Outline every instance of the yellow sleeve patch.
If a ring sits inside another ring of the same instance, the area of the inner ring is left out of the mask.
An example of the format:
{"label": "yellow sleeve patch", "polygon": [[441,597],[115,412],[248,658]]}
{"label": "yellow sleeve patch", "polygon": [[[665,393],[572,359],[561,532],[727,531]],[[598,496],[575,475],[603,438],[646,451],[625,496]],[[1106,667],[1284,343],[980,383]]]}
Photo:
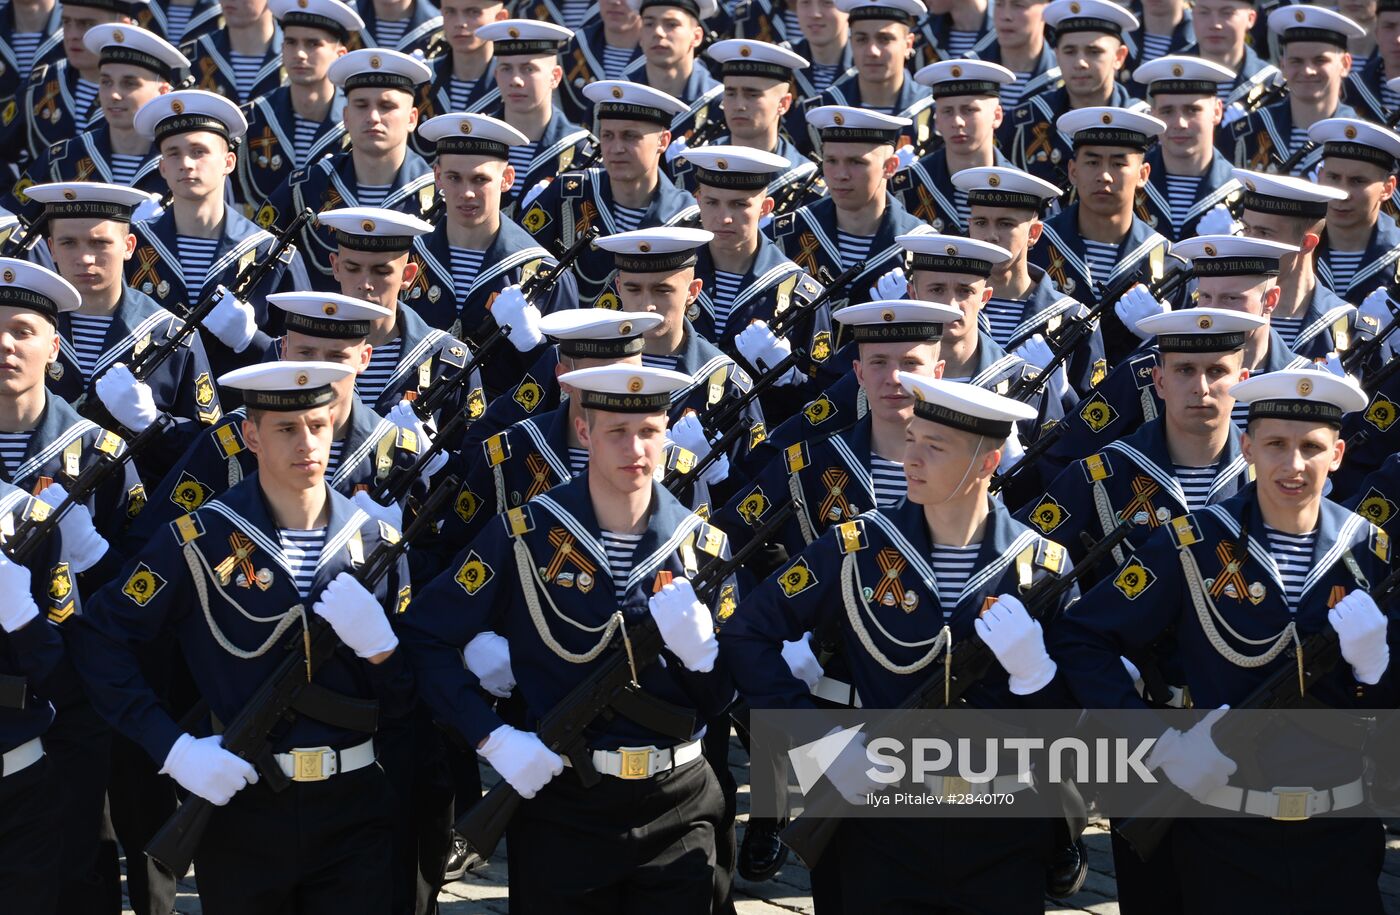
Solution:
{"label": "yellow sleeve patch", "polygon": [[454,577],[457,582],[467,594],[474,595],[494,577],[494,572],[490,566],[482,560],[474,550],[469,552]]}
{"label": "yellow sleeve patch", "polygon": [[500,433],[489,438],[482,444],[490,467],[495,467],[502,463],[509,457],[510,449],[504,433]]}
{"label": "yellow sleeve patch", "polygon": [[841,553],[847,554],[865,549],[868,545],[864,523],[863,519],[857,519],[837,525],[837,537]]}
{"label": "yellow sleeve patch", "polygon": [[204,534],[204,527],[196,514],[186,514],[171,522],[171,528],[175,535],[182,545],[191,542]]}
{"label": "yellow sleeve patch", "polygon": [[215,435],[220,449],[226,459],[231,458],[244,450],[244,446],[233,424],[220,425],[215,430]]}
{"label": "yellow sleeve patch", "polygon": [[505,514],[505,522],[508,529],[511,534],[518,537],[534,528],[532,515],[527,505],[509,509]]}
{"label": "yellow sleeve patch", "polygon": [[1369,545],[1373,552],[1382,562],[1389,563],[1391,555],[1391,547],[1388,535],[1385,531],[1373,526]]}
{"label": "yellow sleeve patch", "polygon": [[799,558],[779,575],[779,584],[786,597],[791,598],[809,589],[818,583],[817,577],[809,566],[805,558]]}
{"label": "yellow sleeve patch", "polygon": [[1084,459],[1082,465],[1086,476],[1089,482],[1097,482],[1112,476],[1112,468],[1105,454],[1099,453]]}
{"label": "yellow sleeve patch", "polygon": [[756,526],[769,509],[769,501],[759,486],[754,488],[737,506],[737,512],[746,524],[752,527]]}
{"label": "yellow sleeve patch", "polygon": [[797,473],[807,466],[810,461],[806,442],[799,442],[787,447],[784,453],[787,470],[789,474]]}
{"label": "yellow sleeve patch", "polygon": [[168,583],[144,563],[138,563],[123,587],[123,593],[139,606],[145,607]]}
{"label": "yellow sleeve patch", "polygon": [[1193,516],[1188,514],[1171,519],[1170,526],[1172,536],[1179,549],[1188,547],[1200,541],[1202,536]]}
{"label": "yellow sleeve patch", "polygon": [[1114,585],[1127,599],[1134,600],[1138,597],[1154,583],[1156,579],[1155,575],[1145,565],[1133,558],[1122,568],[1114,579]]}

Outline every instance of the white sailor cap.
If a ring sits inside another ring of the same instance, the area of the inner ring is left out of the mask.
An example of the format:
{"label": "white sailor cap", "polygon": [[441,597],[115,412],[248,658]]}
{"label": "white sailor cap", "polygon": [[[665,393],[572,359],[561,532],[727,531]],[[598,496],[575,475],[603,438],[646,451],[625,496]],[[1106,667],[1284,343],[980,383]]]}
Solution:
{"label": "white sailor cap", "polygon": [[906,342],[911,343],[936,342],[942,338],[945,325],[961,320],[963,315],[960,309],[950,305],[921,300],[899,299],[895,300],[875,300],[865,303],[846,306],[832,313],[833,319],[851,329],[852,339],[858,343]]}
{"label": "white sailor cap", "polygon": [[1135,81],[1146,86],[1149,97],[1161,94],[1200,95],[1216,96],[1220,83],[1230,83],[1235,79],[1235,73],[1223,65],[1198,57],[1182,55],[1167,55],[1143,64],[1135,69],[1132,75]]}
{"label": "white sailor cap", "polygon": [[1069,111],[1057,119],[1056,126],[1061,132],[1072,135],[1073,145],[1076,150],[1083,146],[1120,146],[1142,151],[1147,150],[1166,129],[1165,123],[1150,115],[1118,107],[1098,106]]}
{"label": "white sailor cap", "polygon": [[713,240],[713,233],[702,229],[679,227],[658,227],[629,231],[601,237],[594,242],[595,246],[613,254],[616,269],[620,271],[648,273],[670,272],[695,265],[699,248]]}
{"label": "white sailor cap", "polygon": [[0,307],[22,308],[39,312],[55,321],[58,314],[77,310],[81,305],[80,294],[69,282],[56,273],[38,265],[22,260],[10,258],[0,258]]}
{"label": "white sailor cap", "polygon": [[789,167],[789,161],[784,157],[767,151],[738,146],[702,146],[684,151],[680,156],[695,165],[695,175],[698,182],[709,186],[738,190],[765,190],[775,175]]}
{"label": "white sailor cap", "polygon": [[289,412],[313,409],[333,402],[336,398],[332,385],[355,373],[354,368],[345,364],[317,361],[301,362],[270,362],[242,367],[223,374],[218,379],[219,385],[240,390],[247,408],[279,412]]}
{"label": "white sailor cap", "polygon": [[1298,178],[1235,168],[1232,175],[1246,188],[1242,198],[1242,209],[1302,218],[1321,218],[1326,217],[1328,202],[1346,199],[1346,193],[1341,190],[1317,184]]}
{"label": "white sailor cap", "polygon": [[604,80],[588,84],[583,90],[584,95],[597,106],[598,119],[614,119],[652,122],[668,129],[675,116],[688,110],[686,105],[667,93],[633,82],[617,80]]}
{"label": "white sailor cap", "polygon": [[348,43],[350,36],[365,29],[365,22],[354,8],[338,0],[270,0],[269,9],[283,27],[298,26],[316,29],[330,33],[344,43]]}
{"label": "white sailor cap", "polygon": [[1300,247],[1277,242],[1230,235],[1203,235],[1185,239],[1172,246],[1172,253],[1191,262],[1193,273],[1198,277],[1255,276],[1276,276],[1280,271],[1280,260],[1283,256],[1299,253]]}
{"label": "white sailor cap", "polygon": [[1309,41],[1330,44],[1344,50],[1348,49],[1348,39],[1361,38],[1366,34],[1364,28],[1350,18],[1332,10],[1310,5],[1287,5],[1275,9],[1268,15],[1267,24],[1269,31],[1279,36],[1280,45],[1298,41]]}
{"label": "white sailor cap", "polygon": [[839,10],[848,14],[850,22],[877,20],[902,22],[911,25],[924,18],[928,13],[926,5],[920,0],[836,0],[836,5]]}
{"label": "white sailor cap", "polygon": [[116,63],[133,65],[151,71],[167,82],[179,82],[180,71],[189,68],[191,62],[178,49],[157,35],[143,28],[124,23],[102,23],[89,29],[83,36],[83,44],[89,52],[99,55],[100,64]]}
{"label": "white sailor cap", "polygon": [[509,19],[489,23],[475,29],[476,36],[493,44],[493,55],[498,56],[514,56],[545,57],[557,55],[563,46],[573,38],[573,31],[554,23],[530,19]]}
{"label": "white sailor cap", "polygon": [[1015,168],[998,166],[986,166],[960,170],[952,176],[954,186],[966,192],[969,205],[1033,210],[1039,213],[1047,202],[1061,196],[1061,189],[1047,181]]}
{"label": "white sailor cap", "polygon": [[1157,349],[1164,353],[1206,353],[1231,352],[1243,348],[1250,332],[1268,324],[1265,317],[1238,311],[1201,307],[1193,307],[1148,316],[1136,322],[1136,327],[1142,334],[1155,335]]}
{"label": "white sailor cap", "polygon": [[1046,7],[1043,13],[1044,22],[1053,29],[1058,44],[1058,37],[1071,32],[1098,32],[1121,38],[1124,32],[1136,32],[1140,26],[1138,18],[1130,11],[1121,5],[1105,0],[1052,0]]}
{"label": "white sailor cap", "polygon": [[529,139],[516,128],[502,120],[481,114],[459,112],[439,115],[422,124],[418,130],[420,137],[435,144],[436,154],[480,155],[504,160],[509,158],[508,147],[528,145]]}
{"label": "white sailor cap", "polygon": [[371,302],[336,293],[296,292],[267,294],[266,302],[283,310],[286,314],[285,329],[320,338],[342,340],[363,339],[369,335],[372,322],[393,315],[389,310]]}
{"label": "white sailor cap", "polygon": [[1304,368],[1282,370],[1255,375],[1232,386],[1228,393],[1238,401],[1249,405],[1248,420],[1271,418],[1323,423],[1340,429],[1343,415],[1365,409],[1369,399],[1354,378],[1334,375],[1330,371]]}
{"label": "white sailor cap", "polygon": [[46,219],[65,218],[94,218],[130,223],[134,209],[150,200],[150,194],[139,189],[120,185],[95,182],[78,181],[74,182],[57,182],[31,186],[25,189],[25,196],[46,206],[42,217]]}
{"label": "white sailor cap", "polygon": [[1035,407],[992,392],[978,385],[943,380],[899,370],[897,376],[901,386],[913,396],[915,417],[995,440],[1004,440],[1009,436],[1016,422],[1035,419],[1038,413]]}
{"label": "white sailor cap", "polygon": [[404,252],[410,249],[414,237],[431,233],[434,229],[432,225],[416,217],[399,211],[381,208],[357,206],[340,208],[319,213],[316,218],[318,223],[333,230],[338,246],[352,250],[375,252]]}
{"label": "white sailor cap", "polygon": [[1354,118],[1328,118],[1314,123],[1308,130],[1308,139],[1324,146],[1324,157],[1333,157],[1353,159],[1376,165],[1388,173],[1395,171],[1400,157],[1400,135],[1384,127]]}
{"label": "white sailor cap", "polygon": [[559,378],[560,383],[568,385],[578,392],[580,405],[584,408],[621,413],[664,413],[669,410],[672,392],[683,389],[692,383],[690,376],[671,370],[626,364],[597,366],[576,370],[562,374]]}
{"label": "white sailor cap", "polygon": [[933,99],[960,96],[983,96],[998,97],[1002,85],[1013,83],[1016,77],[1011,70],[999,64],[980,60],[952,59],[928,64],[917,71],[914,78],[917,82],[930,87]]}
{"label": "white sailor cap", "polygon": [[629,6],[640,13],[651,7],[676,7],[694,16],[697,20],[704,21],[718,14],[719,10],[718,0],[627,0]]}
{"label": "white sailor cap", "polygon": [[989,277],[993,266],[1004,263],[1012,258],[1011,253],[998,245],[969,238],[925,232],[915,232],[897,236],[895,240],[909,255],[906,261],[906,269],[935,271],[971,275],[983,278]]}
{"label": "white sailor cap", "polygon": [[574,308],[551,313],[540,318],[539,329],[545,337],[557,343],[561,355],[576,358],[622,358],[641,353],[645,344],[643,336],[664,322],[663,316],[656,313],[630,313],[604,308]]}
{"label": "white sailor cap", "polygon": [[794,71],[809,68],[809,62],[791,50],[772,43],[745,39],[726,39],[714,43],[706,51],[707,56],[722,64],[721,76],[759,77],[784,82],[792,79]]}
{"label": "white sailor cap", "polygon": [[881,145],[895,145],[898,141],[901,129],[912,124],[910,119],[855,107],[828,105],[814,108],[806,112],[806,121],[817,129],[823,142],[857,142]]}
{"label": "white sailor cap", "polygon": [[230,142],[243,136],[247,129],[247,121],[239,107],[225,96],[199,89],[186,89],[157,96],[142,106],[135,114],[133,125],[138,133],[153,140],[158,145],[171,136],[199,131],[213,132]]}
{"label": "white sailor cap", "polygon": [[419,58],[390,49],[373,48],[352,51],[340,57],[332,63],[328,71],[328,78],[346,93],[362,88],[395,89],[416,94],[416,87],[432,78],[432,69]]}

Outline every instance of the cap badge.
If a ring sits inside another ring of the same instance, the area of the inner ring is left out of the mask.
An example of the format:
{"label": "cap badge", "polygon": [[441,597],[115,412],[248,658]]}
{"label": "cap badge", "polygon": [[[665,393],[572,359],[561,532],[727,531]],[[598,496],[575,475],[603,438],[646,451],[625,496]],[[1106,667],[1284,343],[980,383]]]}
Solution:
{"label": "cap badge", "polygon": [[613,87],[611,91],[612,97],[615,99],[622,99],[624,94],[622,89],[619,87]]}
{"label": "cap badge", "polygon": [[1001,180],[998,175],[993,174],[988,177],[987,182],[989,186],[995,188],[1000,186]]}
{"label": "cap badge", "polygon": [[15,272],[11,269],[8,268],[3,271],[3,281],[7,283],[13,282],[15,278]]}
{"label": "cap badge", "polygon": [[367,233],[371,233],[375,231],[376,225],[374,221],[366,219],[362,223],[362,230]]}
{"label": "cap badge", "polygon": [[948,256],[957,256],[958,252],[957,246],[953,244],[948,244],[945,248],[945,254]]}
{"label": "cap badge", "polygon": [[1294,18],[1297,23],[1304,23],[1306,19],[1305,13],[1301,10],[1294,12]]}
{"label": "cap badge", "polygon": [[295,381],[296,385],[300,386],[304,386],[309,383],[309,377],[305,372],[296,374]]}
{"label": "cap badge", "polygon": [[727,160],[723,159],[716,160],[716,165],[719,170],[727,170],[728,166]]}
{"label": "cap badge", "polygon": [[1213,325],[1213,319],[1209,316],[1203,316],[1198,319],[1198,327],[1202,330],[1209,330]]}
{"label": "cap badge", "polygon": [[1314,388],[1314,384],[1312,380],[1308,379],[1300,379],[1297,384],[1296,389],[1299,396],[1306,397],[1310,395]]}
{"label": "cap badge", "polygon": [[639,376],[634,376],[629,379],[627,384],[629,392],[635,394],[641,392],[644,385],[642,380]]}
{"label": "cap badge", "polygon": [[652,245],[648,242],[643,241],[639,243],[638,248],[641,253],[650,253]]}
{"label": "cap badge", "polygon": [[1204,254],[1209,257],[1214,257],[1217,253],[1216,247],[1212,244],[1206,244],[1203,248]]}
{"label": "cap badge", "polygon": [[1357,131],[1355,127],[1349,125],[1344,128],[1344,134],[1347,139],[1355,139],[1357,135]]}
{"label": "cap badge", "polygon": [[752,56],[752,50],[748,45],[744,45],[740,47],[739,52],[740,56],[746,58]]}
{"label": "cap badge", "polygon": [[174,114],[179,115],[183,113],[184,109],[184,103],[180,100],[176,99],[171,102],[171,110]]}
{"label": "cap badge", "polygon": [[469,121],[464,120],[459,123],[459,132],[465,135],[470,133],[471,129],[471,125]]}
{"label": "cap badge", "polygon": [[72,201],[76,199],[76,193],[71,190],[65,190],[63,194],[64,199],[68,201]]}
{"label": "cap badge", "polygon": [[303,9],[307,8],[308,4],[308,0],[297,0],[299,7]]}
{"label": "cap badge", "polygon": [[833,115],[833,121],[837,126],[841,126],[845,123],[845,119],[843,115],[838,112]]}
{"label": "cap badge", "polygon": [[1082,8],[1080,4],[1076,2],[1072,2],[1069,7],[1070,12],[1076,15],[1080,13]]}
{"label": "cap badge", "polygon": [[125,40],[125,36],[123,31],[119,29],[113,31],[112,36],[113,40],[119,43],[123,43]]}
{"label": "cap badge", "polygon": [[1101,118],[1102,123],[1106,125],[1112,124],[1113,118],[1111,113],[1104,113]]}
{"label": "cap badge", "polygon": [[633,326],[631,322],[623,322],[618,328],[618,333],[621,335],[627,335],[632,332]]}
{"label": "cap badge", "polygon": [[515,39],[520,37],[520,30],[516,27],[510,27],[508,30],[508,34],[510,38]]}
{"label": "cap badge", "polygon": [[377,55],[371,57],[369,61],[371,68],[375,69],[379,69],[381,66],[381,58]]}
{"label": "cap badge", "polygon": [[332,302],[328,302],[323,305],[323,313],[328,316],[335,316],[338,310],[338,306]]}
{"label": "cap badge", "polygon": [[1172,75],[1175,77],[1181,77],[1184,72],[1184,68],[1179,64],[1177,64],[1172,66]]}
{"label": "cap badge", "polygon": [[881,317],[884,322],[893,322],[895,318],[894,311],[887,309],[882,312]]}
{"label": "cap badge", "polygon": [[954,65],[950,70],[950,74],[953,78],[957,78],[961,77],[963,72],[961,67]]}

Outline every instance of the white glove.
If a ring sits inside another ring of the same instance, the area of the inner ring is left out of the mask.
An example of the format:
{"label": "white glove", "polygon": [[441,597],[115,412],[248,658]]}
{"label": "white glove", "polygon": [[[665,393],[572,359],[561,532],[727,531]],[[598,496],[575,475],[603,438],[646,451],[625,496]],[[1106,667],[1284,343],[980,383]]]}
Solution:
{"label": "white glove", "polygon": [[1228,126],[1234,122],[1247,116],[1249,114],[1241,102],[1234,102],[1225,108],[1223,115],[1221,126],[1222,128]]}
{"label": "white glove", "polygon": [[362,490],[354,493],[351,499],[352,503],[363,510],[371,519],[388,524],[397,530],[401,530],[403,526],[402,508],[397,503],[386,506],[380,504],[371,497],[368,492]]}
{"label": "white glove", "polygon": [[509,643],[505,638],[492,631],[483,631],[473,638],[464,648],[464,663],[488,693],[499,698],[508,697],[517,683],[510,665]]}
{"label": "white glove", "polygon": [[143,222],[158,218],[164,213],[164,207],[161,202],[161,194],[150,193],[147,199],[138,205],[133,212],[131,222]]}
{"label": "white glove", "polygon": [[684,135],[675,138],[668,146],[664,154],[667,165],[671,165],[676,158],[688,150],[688,141]]}
{"label": "white glove", "polygon": [[1324,359],[1314,363],[1315,367],[1340,377],[1344,377],[1348,374],[1342,364],[1341,359],[1337,352],[1333,351],[1328,353]]}
{"label": "white glove", "polygon": [[[107,552],[109,544],[96,530],[91,514],[85,505],[75,503],[65,513],[59,523],[64,558],[69,562],[71,572],[81,573],[95,565]],[[67,496],[67,490],[60,483],[51,483],[38,495],[38,499],[53,508],[61,504]]]}
{"label": "white glove", "polygon": [[511,328],[507,338],[520,353],[528,352],[540,344],[544,338],[539,328],[541,314],[536,306],[529,302],[518,285],[511,285],[502,290],[491,304],[490,310],[498,325]]}
{"label": "white glove", "polygon": [[477,751],[523,798],[530,799],[554,777],[563,771],[564,763],[563,758],[550,750],[534,732],[518,730],[508,725],[501,725],[491,732],[486,741]]}
{"label": "white glove", "polygon": [[917,151],[913,145],[906,145],[899,147],[896,151],[896,156],[899,162],[898,169],[901,170],[907,168],[918,159]]}
{"label": "white glove", "polygon": [[[418,440],[420,453],[432,443],[433,435],[429,430],[427,425],[414,410],[411,401],[403,399],[391,409],[385,417],[398,428],[412,431]],[[440,451],[428,464],[421,473],[421,477],[425,483],[448,463],[448,455]]]}
{"label": "white glove", "polygon": [[1031,618],[1020,600],[1009,594],[1000,594],[992,606],[973,621],[976,632],[992,651],[1009,675],[1009,688],[1014,695],[1029,695],[1043,688],[1051,682],[1057,670],[1055,662],[1050,658],[1046,649],[1040,622]]}
{"label": "white glove", "polygon": [[341,640],[360,658],[369,658],[396,648],[398,643],[384,610],[377,599],[347,572],[341,572],[329,583],[313,606],[313,612],[327,621]]}
{"label": "white glove", "polygon": [[5,600],[0,602],[0,626],[6,633],[12,633],[20,629],[39,616],[39,610],[31,594],[31,576],[27,567],[10,561],[4,553],[0,551],[0,590],[7,596]]}
{"label": "white glove", "polygon": [[1209,713],[1186,733],[1169,728],[1156,742],[1146,761],[1148,769],[1160,767],[1169,780],[1197,800],[1201,800],[1215,790],[1226,786],[1229,776],[1237,770],[1237,764],[1219,750],[1210,735],[1211,726],[1228,710],[1229,706],[1223,706]]}
{"label": "white glove", "polygon": [[1164,313],[1170,310],[1167,304],[1153,297],[1145,284],[1137,283],[1114,306],[1115,312],[1125,326],[1142,340],[1150,339],[1154,334],[1141,332],[1136,326],[1139,321],[1150,316]]}
{"label": "white glove", "polygon": [[701,471],[699,481],[709,486],[715,486],[727,479],[731,468],[727,455],[722,454]]}
{"label": "white glove", "polygon": [[95,389],[100,401],[121,425],[137,433],[144,431],[159,415],[150,386],[143,382],[139,382],[124,364],[116,363],[96,380]]}
{"label": "white glove", "polygon": [[523,197],[520,204],[520,209],[523,210],[529,207],[549,185],[549,179],[542,179],[530,188]]}
{"label": "white glove", "polygon": [[[1386,287],[1382,286],[1367,295],[1360,305],[1359,312],[1361,316],[1372,318],[1376,321],[1374,331],[1380,334],[1395,318],[1391,308],[1391,301]],[[1395,355],[1395,345],[1396,335],[1392,334],[1382,345],[1381,359],[1386,362]]]}
{"label": "white glove", "polygon": [[238,354],[244,351],[253,339],[257,328],[254,310],[250,304],[239,299],[221,283],[217,289],[216,305],[201,321],[202,326],[228,347]]}
{"label": "white glove", "polygon": [[[1054,360],[1054,352],[1041,334],[1036,333],[1015,350],[1014,354],[1042,371]],[[1062,361],[1047,384],[1047,389],[1054,399],[1064,399],[1069,393],[1066,364]]]}
{"label": "white glove", "polygon": [[794,641],[783,641],[782,656],[793,676],[804,682],[810,691],[814,689],[824,672],[809,644],[810,632]]}
{"label": "white glove", "polygon": [[1329,622],[1338,634],[1342,656],[1349,663],[1358,682],[1370,685],[1378,683],[1389,664],[1389,648],[1386,641],[1387,619],[1366,591],[1354,590],[1341,599],[1328,613]]}
{"label": "white glove", "polygon": [[1010,434],[1001,448],[1002,456],[997,470],[1002,473],[1008,472],[1018,464],[1025,454],[1025,449],[1020,439],[1017,427],[1013,425]]}
{"label": "white glove", "polygon": [[169,775],[186,790],[217,806],[225,806],[234,795],[245,786],[257,783],[259,778],[255,768],[244,760],[223,748],[221,735],[198,738],[184,732],[173,745],[158,774]]}
{"label": "white glove", "polygon": [[[735,345],[743,359],[760,372],[769,370],[786,358],[792,351],[791,343],[785,338],[778,338],[763,320],[759,319],[752,322],[735,336]],[[799,383],[801,374],[794,365],[777,381],[778,386]]]}
{"label": "white glove", "polygon": [[1196,231],[1198,235],[1236,235],[1240,230],[1240,224],[1236,222],[1227,205],[1222,203],[1214,206],[1204,214],[1198,222]]}
{"label": "white glove", "polygon": [[689,670],[702,673],[712,670],[719,651],[715,636],[713,619],[709,608],[699,600],[688,579],[677,578],[649,598],[649,610],[661,633],[665,644]]}
{"label": "white glove", "polygon": [[901,267],[895,267],[878,278],[872,290],[873,294],[872,298],[881,300],[905,298],[908,293],[908,281],[904,271]]}
{"label": "white glove", "polygon": [[692,452],[698,459],[702,459],[710,453],[711,447],[702,425],[695,411],[687,411],[679,420],[672,424],[669,430],[669,436],[678,446]]}

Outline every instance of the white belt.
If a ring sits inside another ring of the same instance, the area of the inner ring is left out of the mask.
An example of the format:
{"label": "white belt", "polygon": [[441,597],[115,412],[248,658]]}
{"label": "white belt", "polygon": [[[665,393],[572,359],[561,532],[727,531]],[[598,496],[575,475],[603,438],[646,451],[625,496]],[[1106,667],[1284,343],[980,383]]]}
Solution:
{"label": "white belt", "polygon": [[1286,821],[1297,821],[1334,811],[1347,809],[1361,804],[1364,799],[1362,779],[1357,780],[1329,789],[1316,790],[1305,787],[1277,787],[1267,790],[1245,789],[1228,785],[1214,790],[1204,798],[1204,803],[1218,808]]}
{"label": "white belt", "polygon": [[[599,773],[623,779],[644,779],[665,771],[682,767],[702,757],[702,745],[699,739],[663,749],[654,746],[634,747],[623,747],[616,750],[591,750],[591,756],[594,767]],[[571,765],[569,758],[564,756],[565,766]]]}
{"label": "white belt", "polygon": [[811,690],[811,694],[817,697],[842,706],[857,708],[862,707],[861,700],[853,685],[823,675]]}
{"label": "white belt", "polygon": [[23,770],[39,761],[44,755],[44,750],[41,739],[36,737],[3,754],[3,761],[0,765],[0,777],[7,777]]}
{"label": "white belt", "polygon": [[273,755],[285,775],[293,781],[300,782],[322,781],[334,775],[356,771],[375,763],[376,756],[372,738],[361,744],[338,751],[329,747],[299,748]]}
{"label": "white belt", "polygon": [[970,782],[958,776],[941,776],[933,775],[923,780],[923,784],[939,796],[959,795],[1010,794],[1032,787],[1031,781],[1023,781],[1015,775],[999,775],[989,781],[979,782]]}

